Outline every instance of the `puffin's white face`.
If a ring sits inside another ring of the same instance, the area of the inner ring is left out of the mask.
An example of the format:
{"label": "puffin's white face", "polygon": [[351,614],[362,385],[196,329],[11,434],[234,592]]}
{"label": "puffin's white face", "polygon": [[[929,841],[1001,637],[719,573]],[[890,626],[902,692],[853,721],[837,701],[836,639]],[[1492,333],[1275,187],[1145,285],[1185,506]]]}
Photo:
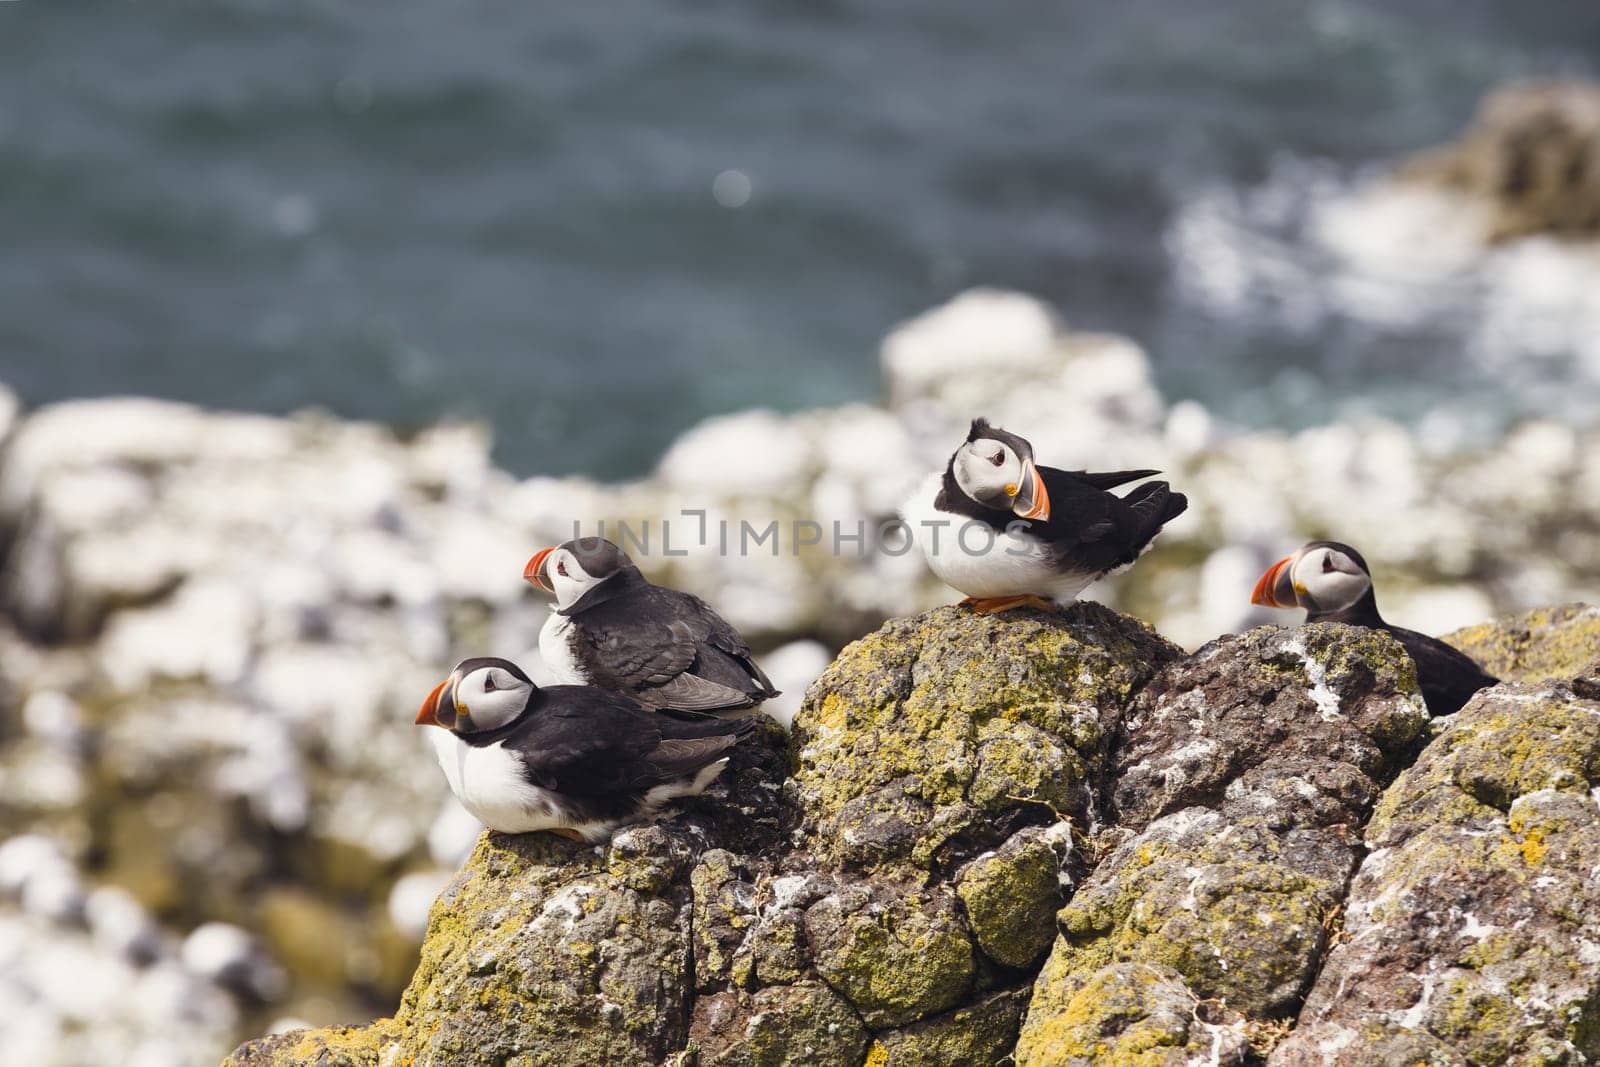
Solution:
{"label": "puffin's white face", "polygon": [[446,681],[435,687],[423,703],[416,721],[418,725],[436,725],[459,734],[472,734],[495,730],[511,722],[524,711],[532,698],[535,688],[521,671],[508,661],[488,658],[466,660],[454,670]]}
{"label": "puffin's white face", "polygon": [[1316,546],[1302,551],[1291,567],[1291,576],[1296,597],[1301,606],[1319,612],[1337,612],[1349,607],[1362,598],[1372,586],[1370,574],[1344,552],[1328,546]]}
{"label": "puffin's white face", "polygon": [[545,573],[560,608],[564,609],[569,607],[611,575],[601,578],[597,578],[584,569],[575,553],[563,546],[555,550],[546,564]]}
{"label": "puffin's white face", "polygon": [[1020,456],[1008,443],[992,438],[980,437],[962,444],[952,459],[952,470],[957,484],[970,498],[987,507],[1011,511],[1022,518],[1048,519],[1049,505],[1042,481],[1031,458]]}
{"label": "puffin's white face", "polygon": [[1372,588],[1371,576],[1364,566],[1339,544],[1314,543],[1305,546],[1296,553],[1277,562],[1265,572],[1257,583],[1251,599],[1253,604],[1281,608],[1303,607],[1315,615],[1342,611],[1360,601]]}
{"label": "puffin's white face", "polygon": [[472,671],[461,678],[455,689],[455,701],[458,714],[455,730],[459,733],[478,732],[497,729],[509,722],[522,712],[527,705],[533,689],[532,685],[498,666],[486,666]]}
{"label": "puffin's white face", "polygon": [[[566,610],[598,586],[614,577],[625,569],[631,569],[631,561],[609,541],[597,540],[587,545],[579,540],[539,551],[529,560],[524,572],[525,579],[534,585],[556,596],[559,610]],[[581,546],[584,552],[574,551],[573,545]],[[588,567],[583,564],[582,559],[588,559]]]}

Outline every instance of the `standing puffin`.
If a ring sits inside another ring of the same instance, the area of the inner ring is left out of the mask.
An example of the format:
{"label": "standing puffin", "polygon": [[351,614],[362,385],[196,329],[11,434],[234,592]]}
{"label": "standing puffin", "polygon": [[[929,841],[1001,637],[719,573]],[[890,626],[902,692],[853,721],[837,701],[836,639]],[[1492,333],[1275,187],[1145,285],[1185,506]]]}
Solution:
{"label": "standing puffin", "polygon": [[1348,545],[1330,541],[1313,541],[1271,566],[1256,583],[1251,599],[1252,604],[1275,608],[1306,608],[1308,622],[1336,622],[1382,630],[1394,636],[1408,652],[1416,667],[1419,684],[1430,716],[1448,715],[1460,709],[1477,691],[1498,682],[1462,652],[1435,638],[1387,623],[1378,612],[1370,569],[1360,553]]}
{"label": "standing puffin", "polygon": [[608,540],[586,537],[541,550],[530,559],[523,574],[527,581],[557,598],[557,607],[540,632],[541,657],[560,678],[624,693],[650,707],[663,710],[710,712],[747,708],[779,694],[752,657],[751,650],[740,634],[697,596],[651,584],[626,554]]}
{"label": "standing puffin", "polygon": [[657,713],[628,697],[587,686],[537,687],[516,664],[497,658],[463,660],[421,705],[416,724],[440,727],[432,737],[437,757],[454,795],[471,814],[492,830],[510,834],[546,830],[577,840],[603,841],[619,826],[655,817],[670,799],[701,794],[728,764],[727,751],[756,726],[754,720],[678,719]]}
{"label": "standing puffin", "polygon": [[1026,605],[1050,611],[1069,602],[1095,580],[1133,564],[1164,525],[1187,509],[1187,499],[1163,481],[1147,482],[1120,498],[1106,490],[1160,473],[1150,470],[1097,473],[1036,466],[1029,441],[979,419],[972,422],[966,441],[956,450],[942,474],[934,473],[902,508],[902,516],[920,543],[931,569],[946,583],[968,595],[962,603],[986,614]]}

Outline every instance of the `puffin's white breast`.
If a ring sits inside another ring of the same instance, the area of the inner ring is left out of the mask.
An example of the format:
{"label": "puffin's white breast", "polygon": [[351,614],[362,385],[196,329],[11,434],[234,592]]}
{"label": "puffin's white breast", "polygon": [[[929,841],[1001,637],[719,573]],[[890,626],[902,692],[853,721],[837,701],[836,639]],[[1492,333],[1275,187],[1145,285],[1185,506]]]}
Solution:
{"label": "puffin's white breast", "polygon": [[448,730],[431,727],[428,732],[438,760],[453,793],[467,811],[490,829],[508,833],[521,833],[570,825],[557,796],[527,781],[521,759],[498,742],[480,747],[466,744]]}
{"label": "puffin's white breast", "polygon": [[539,640],[540,656],[561,684],[587,684],[588,680],[582,672],[571,648],[573,619],[552,609],[549,617],[541,629]]}

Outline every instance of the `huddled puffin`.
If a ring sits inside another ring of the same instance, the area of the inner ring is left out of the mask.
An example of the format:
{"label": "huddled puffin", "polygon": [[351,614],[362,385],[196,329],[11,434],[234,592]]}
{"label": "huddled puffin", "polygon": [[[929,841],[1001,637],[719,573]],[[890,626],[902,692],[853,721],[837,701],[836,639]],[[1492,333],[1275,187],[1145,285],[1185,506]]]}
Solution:
{"label": "huddled puffin", "polygon": [[1360,553],[1348,545],[1331,541],[1313,541],[1271,566],[1256,583],[1251,603],[1274,608],[1306,608],[1308,622],[1337,622],[1382,630],[1394,636],[1412,657],[1428,712],[1433,716],[1448,715],[1460,709],[1476,691],[1498,682],[1465,654],[1438,639],[1387,623],[1378,612],[1370,569]]}
{"label": "huddled puffin", "polygon": [[728,764],[728,750],[755,727],[754,719],[680,719],[657,712],[624,695],[586,686],[536,686],[516,664],[500,658],[465,659],[425,699],[415,722],[441,728],[432,734],[437,757],[453,793],[467,810],[489,828],[506,834],[546,830],[591,842],[605,841],[617,827],[656,816],[670,799],[701,794]]}
{"label": "huddled puffin", "polygon": [[[1029,441],[979,419],[972,422],[966,441],[955,451],[943,473],[934,473],[901,510],[935,574],[968,597],[961,603],[985,614],[1027,605],[1050,611],[1069,602],[1095,580],[1133,564],[1164,525],[1187,509],[1187,498],[1162,481],[1144,483],[1120,498],[1107,490],[1158,474],[1153,469],[1104,473],[1061,470],[1037,465]],[[972,522],[984,526],[983,537],[963,528]]]}
{"label": "huddled puffin", "polygon": [[540,652],[547,665],[562,679],[628,694],[649,707],[665,710],[715,712],[750,707],[779,694],[752,657],[750,646],[739,633],[697,596],[651,584],[618,545],[600,538],[582,538],[541,550],[530,559],[523,574],[528,582],[556,596],[557,606],[540,632]]}

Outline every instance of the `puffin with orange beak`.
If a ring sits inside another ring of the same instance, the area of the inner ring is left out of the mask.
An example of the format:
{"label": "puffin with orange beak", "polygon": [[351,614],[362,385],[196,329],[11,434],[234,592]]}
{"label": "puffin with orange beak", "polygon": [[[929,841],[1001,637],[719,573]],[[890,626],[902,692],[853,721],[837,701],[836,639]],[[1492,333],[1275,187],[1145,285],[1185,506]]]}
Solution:
{"label": "puffin with orange beak", "polygon": [[728,751],[755,727],[754,720],[679,719],[659,714],[625,696],[586,686],[536,686],[516,664],[501,658],[466,659],[426,696],[415,722],[437,728],[429,733],[450,788],[462,805],[488,828],[504,833],[547,831],[592,842],[606,841],[617,827],[656,817],[671,799],[701,794],[729,763]]}
{"label": "puffin with orange beak", "polygon": [[1385,631],[1399,640],[1415,664],[1421,691],[1431,716],[1448,715],[1460,709],[1477,691],[1498,682],[1465,654],[1438,639],[1387,623],[1378,612],[1370,569],[1358,550],[1336,541],[1313,541],[1271,566],[1256,583],[1250,602],[1267,608],[1306,608],[1308,623],[1337,622]]}
{"label": "puffin with orange beak", "polygon": [[697,596],[650,583],[621,548],[603,538],[581,538],[535,553],[524,570],[525,581],[556,597],[556,607],[540,633],[540,652],[547,665],[563,680],[621,692],[658,711],[719,712],[751,707],[779,694],[754,659],[749,645],[734,628]]}
{"label": "puffin with orange beak", "polygon": [[1107,490],[1160,473],[1151,469],[1101,473],[1063,470],[1037,465],[1030,442],[979,418],[972,423],[966,440],[954,453],[942,474],[934,473],[902,508],[902,515],[936,576],[968,596],[961,603],[985,614],[1027,605],[1051,612],[1071,601],[1092,582],[1129,566],[1148,548],[1163,526],[1187,509],[1187,498],[1163,481],[1146,482],[1120,498]]}

